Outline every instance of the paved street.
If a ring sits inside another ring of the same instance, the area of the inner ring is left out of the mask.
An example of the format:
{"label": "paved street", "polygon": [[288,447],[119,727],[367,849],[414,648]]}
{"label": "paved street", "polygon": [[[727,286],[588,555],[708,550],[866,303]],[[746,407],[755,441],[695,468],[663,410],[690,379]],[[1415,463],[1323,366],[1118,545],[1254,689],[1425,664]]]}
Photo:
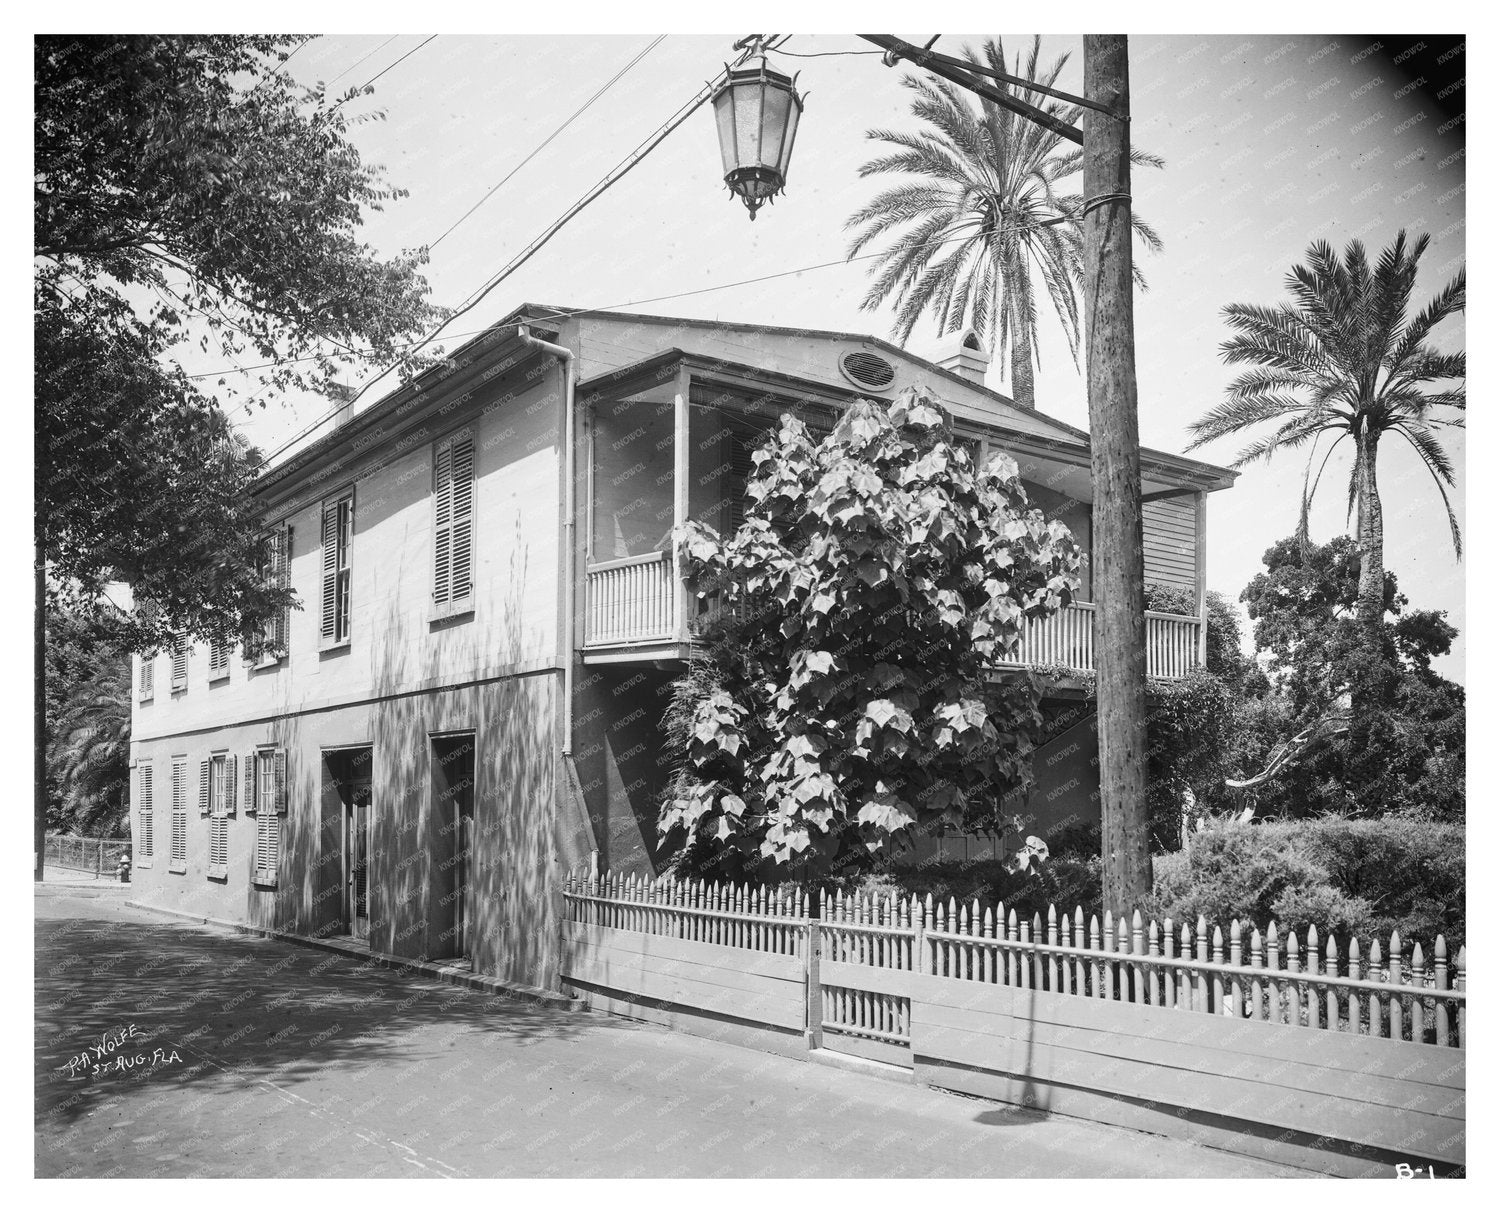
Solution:
{"label": "paved street", "polygon": [[127,907],[119,886],[46,884],[36,890],[36,1174],[41,1177],[160,1176],[1259,1176],[1301,1173],[1161,1138],[1031,1114],[742,1049],[602,1015],[540,1009],[291,945],[187,924]]}

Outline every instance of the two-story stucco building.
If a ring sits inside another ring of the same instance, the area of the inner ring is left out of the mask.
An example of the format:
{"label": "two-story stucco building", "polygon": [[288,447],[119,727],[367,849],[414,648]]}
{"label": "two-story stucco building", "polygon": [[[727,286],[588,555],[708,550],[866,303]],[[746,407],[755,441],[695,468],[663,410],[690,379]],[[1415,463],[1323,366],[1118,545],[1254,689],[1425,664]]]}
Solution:
{"label": "two-story stucco building", "polygon": [[[750,453],[785,410],[824,428],[856,397],[884,398],[922,382],[947,402],[961,435],[1016,458],[1033,503],[1066,523],[1087,551],[1091,538],[1088,436],[984,387],[985,359],[968,340],[939,366],[873,338],[836,333],[525,306],[430,371],[264,473],[253,489],[273,541],[267,576],[286,579],[303,603],[247,646],[202,642],[138,660],[132,753],[135,880],[140,899],[165,908],[304,934],[364,937],[373,951],[414,958],[467,957],[475,972],[530,986],[556,986],[559,883],[567,869],[589,863],[650,874],[664,858],[656,832],[664,691],[690,653],[694,607],[668,543],[674,526],[690,515],[724,528],[739,520]],[[1193,590],[1198,614],[1149,617],[1150,672],[1176,678],[1202,659],[1206,495],[1232,483],[1232,473],[1169,453],[1142,452],[1147,580]],[[1039,824],[1098,814],[1095,751],[1073,743],[1064,760],[1038,764],[1041,785],[1026,807]],[[1081,601],[1031,632],[1013,662],[1087,671],[1093,664],[1092,606]],[[1066,679],[1054,682],[1053,708],[1067,698]]]}

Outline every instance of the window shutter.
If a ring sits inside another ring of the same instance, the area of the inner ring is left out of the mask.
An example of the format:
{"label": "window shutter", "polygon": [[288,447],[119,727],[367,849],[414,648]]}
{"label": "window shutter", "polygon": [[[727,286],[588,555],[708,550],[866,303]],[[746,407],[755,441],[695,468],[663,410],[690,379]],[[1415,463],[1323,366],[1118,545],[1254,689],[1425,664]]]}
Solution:
{"label": "window shutter", "polygon": [[451,596],[452,488],[452,442],[443,442],[437,448],[434,460],[434,583],[433,598],[437,605],[446,605]]}
{"label": "window shutter", "polygon": [[473,474],[473,442],[471,437],[464,437],[454,441],[452,448],[451,580],[450,601],[454,602],[469,599],[472,588],[472,559],[474,483]]}
{"label": "window shutter", "polygon": [[257,805],[256,792],[256,755],[252,752],[246,756],[243,778],[243,804],[244,810],[248,815],[256,812]]}
{"label": "window shutter", "polygon": [[324,507],[322,522],[322,587],[321,610],[321,637],[327,641],[335,637],[337,572],[338,503],[330,503]]}
{"label": "window shutter", "polygon": [[172,668],[172,690],[186,689],[188,669],[188,646],[185,636],[178,636],[174,642],[171,656]]}
{"label": "window shutter", "polygon": [[[272,576],[275,587],[285,589],[290,586],[290,557],[291,527],[284,527],[273,534],[272,545]],[[272,647],[276,655],[282,657],[287,656],[289,627],[289,607],[284,607],[273,621]]]}
{"label": "window shutter", "polygon": [[187,765],[185,760],[172,762],[171,785],[171,807],[169,868],[174,871],[186,869],[186,841],[187,819],[186,797]]}
{"label": "window shutter", "polygon": [[140,856],[149,858],[153,853],[153,769],[149,764],[138,768],[139,802],[137,815],[139,823],[139,850]]}
{"label": "window shutter", "polygon": [[154,676],[155,654],[143,654],[140,659],[140,674],[139,697],[142,701],[151,700],[154,696]]}
{"label": "window shutter", "polygon": [[286,751],[278,748],[274,753],[273,796],[274,814],[286,814],[287,808]]}
{"label": "window shutter", "polygon": [[225,814],[234,814],[236,810],[237,776],[237,757],[233,755],[225,755],[224,803],[223,810]]}
{"label": "window shutter", "polygon": [[199,799],[199,813],[205,815],[209,813],[211,808],[210,783],[211,779],[211,760],[202,760],[200,764]]}

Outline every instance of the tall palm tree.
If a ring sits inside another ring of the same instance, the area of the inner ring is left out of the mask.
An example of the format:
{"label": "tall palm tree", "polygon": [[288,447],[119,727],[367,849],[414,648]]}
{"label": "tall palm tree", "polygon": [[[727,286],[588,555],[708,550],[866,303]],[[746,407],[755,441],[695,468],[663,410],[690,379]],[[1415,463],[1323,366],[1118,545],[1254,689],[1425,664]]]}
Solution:
{"label": "tall palm tree", "polygon": [[49,748],[49,757],[65,806],[79,832],[113,831],[123,823],[128,807],[129,752],[131,729],[131,680],[129,663],[103,665],[88,680],[72,690],[58,720],[57,734]]}
{"label": "tall palm tree", "polygon": [[[1467,376],[1465,353],[1440,353],[1427,339],[1443,320],[1465,310],[1466,274],[1462,268],[1414,319],[1407,319],[1419,261],[1430,240],[1424,233],[1409,246],[1403,229],[1372,269],[1361,241],[1350,241],[1341,259],[1327,242],[1315,241],[1306,252],[1306,264],[1294,266],[1285,281],[1293,300],[1274,307],[1232,304],[1223,311],[1235,335],[1221,345],[1221,355],[1228,364],[1254,364],[1229,385],[1225,399],[1191,426],[1194,439],[1189,449],[1272,422],[1275,428],[1243,449],[1232,466],[1243,466],[1288,448],[1308,448],[1299,530],[1305,536],[1309,508],[1330,455],[1347,438],[1355,451],[1348,489],[1349,510],[1357,511],[1356,540],[1361,555],[1358,615],[1370,637],[1378,635],[1384,604],[1383,517],[1377,477],[1377,456],[1383,436],[1398,436],[1415,451],[1433,478],[1444,505],[1456,556],[1462,556],[1462,538],[1446,490],[1454,484],[1453,466],[1434,432],[1441,427],[1463,428],[1465,386],[1450,384]],[[1322,437],[1334,438],[1318,458]]]}
{"label": "tall palm tree", "polygon": [[[1056,134],[984,98],[976,111],[966,92],[947,82],[907,75],[901,83],[916,94],[910,111],[928,126],[913,133],[872,128],[867,137],[898,149],[861,166],[862,178],[893,172],[919,178],[883,190],[844,222],[855,234],[846,253],[851,259],[880,237],[894,233],[895,239],[870,263],[874,280],[860,306],[870,312],[892,299],[897,313],[892,335],[904,345],[924,312],[930,312],[944,335],[969,327],[1001,358],[1009,356],[1011,393],[1019,404],[1034,408],[1039,281],[1060,320],[1076,366],[1081,335],[1079,296],[1082,275],[1081,194],[1063,192],[1064,183],[1082,171],[1082,151]],[[985,43],[982,60],[966,47],[965,55],[971,63],[1053,87],[1069,57],[1066,53],[1039,76],[1040,40],[1035,36],[1024,66],[1019,53],[1008,67],[1001,38]],[[1076,126],[1083,110],[1024,87],[988,79],[989,84]],[[1133,214],[1133,229],[1151,250],[1160,250],[1161,240],[1148,224]],[[1162,159],[1132,149],[1132,163],[1162,168]]]}

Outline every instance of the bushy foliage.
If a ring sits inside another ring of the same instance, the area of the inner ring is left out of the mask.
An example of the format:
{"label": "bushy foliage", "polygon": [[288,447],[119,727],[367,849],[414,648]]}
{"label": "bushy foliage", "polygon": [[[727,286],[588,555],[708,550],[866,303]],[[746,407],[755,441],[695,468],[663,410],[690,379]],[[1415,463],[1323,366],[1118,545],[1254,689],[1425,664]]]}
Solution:
{"label": "bushy foliage", "polygon": [[[127,622],[132,648],[147,649],[182,631],[205,639],[235,635],[287,606],[288,592],[265,589],[257,569],[261,520],[245,491],[262,462],[235,437],[225,405],[239,384],[258,396],[305,390],[343,399],[341,383],[373,362],[417,370],[430,356],[411,341],[443,314],[426,300],[425,249],[385,259],[357,237],[364,217],[397,196],[378,168],[362,162],[348,129],[373,115],[352,104],[369,89],[352,88],[337,98],[299,86],[281,66],[304,38],[267,36],[49,35],[35,38],[34,318],[36,381],[37,541],[55,597],[74,613],[99,609],[107,582],[128,581],[137,610]],[[226,367],[250,364],[251,377],[191,378],[181,366],[184,348],[208,352]]]}
{"label": "bushy foliage", "polygon": [[1307,724],[1324,717],[1353,714],[1356,702],[1368,716],[1362,725],[1313,749],[1256,793],[1261,814],[1370,816],[1399,812],[1445,821],[1464,819],[1465,691],[1431,670],[1432,658],[1447,653],[1457,633],[1440,611],[1412,610],[1393,573],[1384,574],[1384,613],[1378,650],[1372,655],[1357,617],[1359,558],[1352,541],[1342,535],[1321,546],[1292,538],[1278,542],[1264,554],[1266,571],[1256,576],[1242,595],[1254,623],[1256,648],[1266,659],[1266,680],[1245,679],[1233,764],[1245,776],[1259,771],[1273,748]]}
{"label": "bushy foliage", "polygon": [[1462,829],[1451,825],[1395,818],[1373,821],[1316,820],[1263,823],[1221,823],[1193,835],[1185,851],[1156,859],[1151,913],[1191,922],[1200,914],[1225,928],[1234,917],[1264,929],[1273,918],[1281,931],[1305,932],[1308,927],[1387,942],[1393,929],[1406,941],[1421,940],[1426,947],[1441,932],[1455,949],[1465,936],[1464,853]]}
{"label": "bushy foliage", "polygon": [[1079,588],[1080,551],[1063,526],[1029,509],[1013,460],[999,455],[981,470],[953,435],[941,405],[924,391],[907,390],[889,407],[862,400],[852,405],[829,436],[817,442],[801,422],[787,415],[774,441],[757,451],[744,524],[730,537],[693,523],[679,539],[696,590],[720,605],[704,635],[709,660],[667,721],[676,771],[661,808],[660,829],[714,855],[735,854],[774,875],[816,878],[902,844],[914,828],[994,829],[1000,798],[1026,778],[1038,717],[1039,684],[1026,673],[996,681],[991,664],[1020,638],[1023,625],[1068,605]]}

